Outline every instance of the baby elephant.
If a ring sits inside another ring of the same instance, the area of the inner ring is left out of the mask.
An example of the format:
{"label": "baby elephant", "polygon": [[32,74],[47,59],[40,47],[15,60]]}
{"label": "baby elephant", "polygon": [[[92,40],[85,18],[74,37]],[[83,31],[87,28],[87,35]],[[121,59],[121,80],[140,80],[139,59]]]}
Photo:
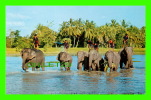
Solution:
{"label": "baby elephant", "polygon": [[123,49],[119,51],[119,55],[121,56],[120,65],[121,70],[123,68],[123,64],[124,62],[125,66],[126,69],[133,68],[133,60],[132,62],[133,48],[131,47],[127,47],[123,48]]}
{"label": "baby elephant", "polygon": [[22,68],[25,72],[28,68],[27,64],[28,65],[29,63],[32,67],[32,71],[35,71],[35,68],[37,68],[41,67],[43,71],[45,70],[44,67],[45,63],[44,65],[45,61],[45,58],[43,52],[41,50],[26,48],[22,49],[22,51],[20,52],[22,59]]}
{"label": "baby elephant", "polygon": [[100,54],[95,50],[90,50],[89,53],[89,68],[88,68],[90,72],[92,68],[92,71],[100,71],[100,62],[102,58]]}
{"label": "baby elephant", "polygon": [[107,62],[108,67],[109,65],[110,71],[110,72],[115,71],[117,71],[119,63],[120,63],[120,55],[119,54],[112,51],[108,51],[105,53],[105,57],[104,57]]}
{"label": "baby elephant", "polygon": [[89,65],[88,60],[89,62],[88,52],[80,51],[77,52],[78,62],[77,69],[80,70],[82,70],[82,65],[84,70],[88,70],[88,65],[89,67],[88,63]]}
{"label": "baby elephant", "polygon": [[70,70],[70,69],[72,62],[72,56],[65,52],[60,52],[57,57],[57,58],[60,62],[60,67],[64,67],[66,71]]}

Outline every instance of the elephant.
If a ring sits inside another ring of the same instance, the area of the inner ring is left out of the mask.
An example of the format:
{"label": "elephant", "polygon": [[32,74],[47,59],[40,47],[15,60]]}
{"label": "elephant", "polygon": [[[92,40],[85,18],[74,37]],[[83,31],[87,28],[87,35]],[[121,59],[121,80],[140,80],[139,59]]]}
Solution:
{"label": "elephant", "polygon": [[104,58],[106,62],[107,60],[107,65],[109,66],[110,70],[110,72],[115,71],[117,71],[118,67],[120,63],[120,55],[117,53],[112,51],[108,51],[106,52]]}
{"label": "elephant", "polygon": [[22,69],[25,71],[27,71],[28,67],[27,65],[30,64],[32,67],[32,71],[35,71],[35,68],[40,68],[41,66],[43,72],[45,69],[44,67],[45,59],[43,52],[40,50],[27,48],[23,48],[25,49],[22,49],[20,53],[22,58]]}
{"label": "elephant", "polygon": [[125,65],[125,67],[126,69],[133,68],[132,56],[133,54],[133,48],[131,47],[125,47],[123,48],[119,51],[119,53],[121,58],[120,63],[120,67],[122,70],[123,66],[123,62]]}
{"label": "elephant", "polygon": [[64,67],[66,71],[70,70],[70,69],[72,62],[72,56],[70,55],[66,52],[60,52],[57,57],[57,60],[60,61],[60,67]]}
{"label": "elephant", "polygon": [[88,70],[88,65],[89,67],[88,63],[89,65],[88,60],[89,62],[88,52],[80,51],[77,52],[78,62],[77,69],[80,70],[82,70],[82,65],[84,70]]}
{"label": "elephant", "polygon": [[95,70],[100,71],[100,61],[102,58],[100,54],[99,55],[98,51],[94,50],[90,50],[89,53],[89,68],[88,68],[90,72],[92,67],[92,71],[97,71]]}

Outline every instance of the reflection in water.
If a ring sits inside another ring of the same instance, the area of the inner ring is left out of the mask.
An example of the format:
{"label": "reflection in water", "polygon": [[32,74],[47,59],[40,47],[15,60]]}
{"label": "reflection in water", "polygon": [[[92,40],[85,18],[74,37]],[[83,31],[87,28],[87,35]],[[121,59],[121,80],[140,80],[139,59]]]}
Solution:
{"label": "reflection in water", "polygon": [[[134,62],[135,69],[120,69],[119,68],[117,72],[105,72],[93,71],[89,72],[85,71],[77,71],[76,67],[77,63],[77,58],[78,57],[74,56],[73,61],[72,68],[71,66],[71,71],[60,71],[59,67],[50,68],[46,68],[46,71],[43,72],[39,71],[24,73],[26,72],[21,72],[21,66],[20,68],[21,63],[18,63],[20,59],[21,58],[10,58],[8,59],[7,70],[6,83],[7,81],[6,87],[7,85],[7,94],[144,94],[145,92],[145,81],[144,77],[145,69],[144,61],[137,63],[139,62]],[[53,61],[53,58],[57,58],[55,57],[46,57],[46,61]],[[18,62],[14,62],[14,61],[9,59],[14,59],[18,60]],[[141,56],[137,57],[141,57],[143,56]]]}
{"label": "reflection in water", "polygon": [[133,69],[122,69],[121,68],[120,73],[122,73],[121,77],[132,77],[133,75]]}
{"label": "reflection in water", "polygon": [[42,89],[41,88],[43,84],[42,81],[40,77],[41,75],[40,74],[32,73],[24,73],[26,74],[22,74],[22,90],[19,92],[22,94],[32,94],[30,93],[36,94],[40,94],[40,91],[44,90]]}

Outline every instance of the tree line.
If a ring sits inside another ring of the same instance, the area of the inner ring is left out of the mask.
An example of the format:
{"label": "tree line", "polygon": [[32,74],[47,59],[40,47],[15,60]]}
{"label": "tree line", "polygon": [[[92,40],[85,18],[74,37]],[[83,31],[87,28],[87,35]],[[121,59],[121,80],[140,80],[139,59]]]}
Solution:
{"label": "tree line", "polygon": [[70,17],[69,21],[64,21],[60,26],[59,32],[56,32],[48,27],[41,24],[38,24],[35,30],[33,30],[31,34],[23,37],[19,35],[20,31],[19,30],[11,31],[10,32],[8,36],[6,36],[6,47],[9,48],[16,48],[18,51],[18,49],[27,48],[32,48],[33,46],[33,37],[36,33],[40,41],[40,48],[57,47],[59,46],[58,43],[63,43],[64,40],[68,40],[69,44],[70,42],[70,47],[86,47],[87,45],[87,41],[90,40],[94,43],[96,42],[100,44],[98,45],[103,48],[107,48],[108,44],[108,42],[111,38],[113,40],[115,44],[115,48],[121,48],[124,35],[127,34],[128,34],[129,38],[128,42],[129,44],[129,46],[140,48],[145,48],[145,26],[143,26],[140,28],[137,27],[129,24],[124,20],[121,21],[121,23],[118,23],[115,19],[111,20],[111,22],[101,26],[97,26],[95,22],[93,21],[85,20],[85,21],[80,18],[75,20],[71,18]]}

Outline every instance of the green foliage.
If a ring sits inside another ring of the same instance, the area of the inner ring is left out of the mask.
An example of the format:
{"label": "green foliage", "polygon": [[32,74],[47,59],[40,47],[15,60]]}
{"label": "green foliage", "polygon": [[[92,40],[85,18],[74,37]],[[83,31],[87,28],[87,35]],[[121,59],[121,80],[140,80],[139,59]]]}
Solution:
{"label": "green foliage", "polygon": [[11,31],[9,35],[9,36],[6,37],[6,42],[7,40],[6,47],[9,48],[17,48],[17,50],[23,48],[33,48],[33,37],[36,33],[37,35],[40,43],[40,47],[47,51],[47,48],[54,46],[55,46],[55,42],[62,42],[62,44],[64,40],[67,40],[70,44],[71,47],[86,47],[87,45],[87,41],[90,40],[94,43],[99,41],[100,45],[100,47],[107,47],[109,39],[111,39],[113,40],[115,44],[115,48],[121,48],[122,46],[123,40],[123,36],[127,33],[129,37],[128,41],[130,47],[131,46],[141,48],[145,48],[145,27],[139,28],[135,26],[129,24],[124,20],[121,21],[121,23],[118,23],[115,19],[111,20],[111,22],[101,26],[96,26],[96,25],[93,21],[89,21],[89,20],[84,21],[80,18],[76,20],[75,20],[71,18],[69,21],[65,21],[59,26],[61,26],[58,33],[52,30],[47,26],[41,25],[43,24],[38,24],[37,28],[31,32],[30,37],[21,37],[19,34],[20,31],[16,30],[17,31]]}
{"label": "green foliage", "polygon": [[24,48],[33,48],[33,45],[32,40],[26,37],[23,37],[19,39],[17,43],[16,50],[17,51],[19,51]]}
{"label": "green foliage", "polygon": [[39,24],[36,29],[37,30],[34,30],[31,34],[30,38],[33,39],[33,37],[36,33],[39,39],[40,45],[40,47],[43,47],[47,48],[48,47],[52,47],[54,44],[56,40],[57,33],[54,31],[48,28],[47,26],[42,26],[44,25]]}

